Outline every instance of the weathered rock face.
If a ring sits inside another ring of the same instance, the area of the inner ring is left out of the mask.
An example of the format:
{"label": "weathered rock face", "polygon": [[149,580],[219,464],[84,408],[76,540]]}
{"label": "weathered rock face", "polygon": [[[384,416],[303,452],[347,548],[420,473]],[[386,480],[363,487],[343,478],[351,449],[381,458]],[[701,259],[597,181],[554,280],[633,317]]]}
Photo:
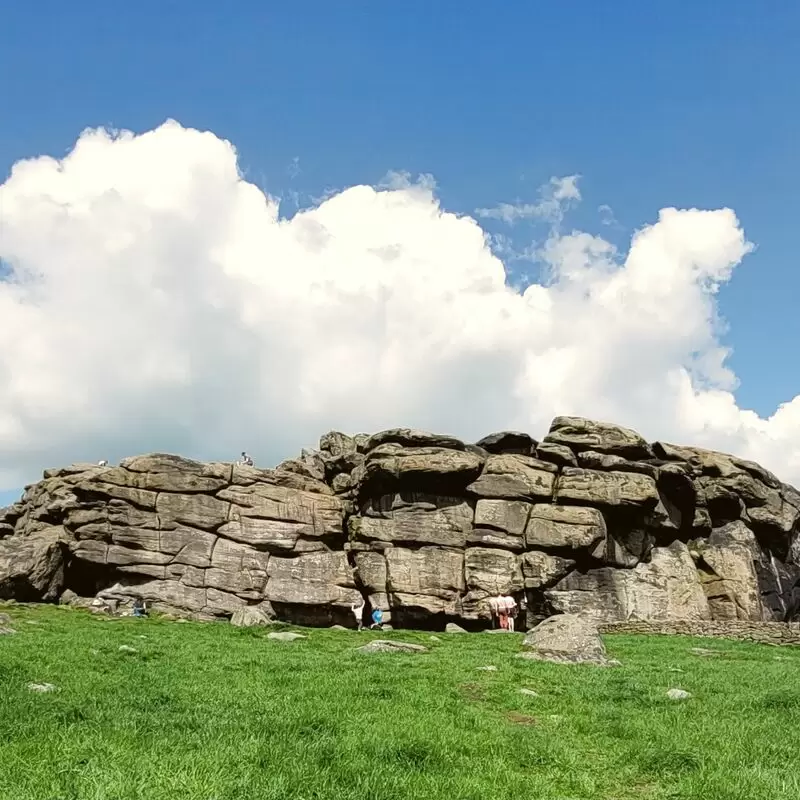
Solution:
{"label": "weathered rock face", "polygon": [[[711,619],[711,611],[700,581],[700,577],[688,549],[684,543],[677,541],[667,548],[654,548],[650,563],[640,563],[632,569],[619,569],[607,567],[569,574],[545,594],[554,609],[560,612],[587,615],[598,621],[614,619],[625,620]],[[761,618],[760,610],[753,609],[754,618]]]}
{"label": "weathered rock face", "polygon": [[204,619],[234,617],[242,624],[279,619],[312,624],[355,623],[351,607],[366,602],[364,621],[376,607],[396,626],[444,626],[453,621],[472,629],[489,624],[489,599],[498,594],[513,595],[525,610],[518,624],[523,628],[555,613],[574,613],[599,622],[650,620],[741,621],[780,620],[800,609],[800,494],[755,463],[711,451],[646,441],[628,428],[571,417],[558,417],[541,443],[518,431],[493,433],[472,446],[450,436],[403,428],[352,437],[335,431],[322,437],[318,451],[307,450],[272,470],[153,454],[126,459],[118,466],[75,465],[46,471],[43,480],[27,488],[21,502],[0,511],[0,598],[55,601],[61,596],[102,597],[123,607],[142,595],[154,609]]}
{"label": "weathered rock face", "polygon": [[607,658],[605,646],[595,625],[587,618],[569,614],[559,614],[543,621],[529,632],[522,643],[527,650],[519,656],[533,660],[550,661],[557,663],[585,663],[603,666],[612,665],[617,663]]}

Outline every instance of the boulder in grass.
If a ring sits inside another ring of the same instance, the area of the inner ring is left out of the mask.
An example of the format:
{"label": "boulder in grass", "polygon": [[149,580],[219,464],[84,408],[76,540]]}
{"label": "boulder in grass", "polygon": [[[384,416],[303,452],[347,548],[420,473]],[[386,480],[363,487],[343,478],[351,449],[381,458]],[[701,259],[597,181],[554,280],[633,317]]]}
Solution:
{"label": "boulder in grass", "polygon": [[445,631],[447,633],[455,633],[459,634],[468,632],[465,629],[455,623],[450,622],[446,624]]}
{"label": "boulder in grass", "polygon": [[235,611],[231,618],[231,625],[238,627],[250,627],[267,626],[273,623],[273,620],[262,608],[254,606],[243,606]]}
{"label": "boulder in grass", "polygon": [[616,665],[620,663],[608,658],[604,644],[594,623],[586,618],[570,614],[561,614],[546,619],[530,631],[524,639],[524,646],[528,649],[518,657],[533,660],[575,664],[586,663],[604,666]]}

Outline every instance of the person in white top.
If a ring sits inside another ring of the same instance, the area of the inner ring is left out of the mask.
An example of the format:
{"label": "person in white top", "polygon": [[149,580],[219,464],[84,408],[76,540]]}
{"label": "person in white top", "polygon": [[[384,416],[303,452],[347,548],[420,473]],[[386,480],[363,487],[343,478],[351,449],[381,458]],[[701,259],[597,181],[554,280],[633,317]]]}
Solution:
{"label": "person in white top", "polygon": [[499,620],[499,596],[493,596],[488,599],[488,601],[490,612],[490,616],[492,624],[492,628],[496,628]]}
{"label": "person in white top", "polygon": [[357,630],[361,631],[363,627],[363,614],[365,606],[365,602],[362,597],[362,600],[358,603],[351,605],[351,609],[356,621],[357,626]]}
{"label": "person in white top", "polygon": [[240,465],[254,466],[253,459],[243,450],[241,457],[237,463]]}
{"label": "person in white top", "polygon": [[515,628],[515,619],[517,611],[517,604],[515,600],[512,596],[505,596],[502,598],[507,614],[507,628],[510,632],[514,632]]}

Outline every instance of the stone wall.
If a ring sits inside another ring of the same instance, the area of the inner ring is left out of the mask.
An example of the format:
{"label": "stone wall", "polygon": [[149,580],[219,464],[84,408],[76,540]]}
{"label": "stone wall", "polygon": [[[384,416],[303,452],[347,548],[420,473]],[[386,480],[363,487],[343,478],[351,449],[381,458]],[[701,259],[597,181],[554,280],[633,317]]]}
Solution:
{"label": "stone wall", "polygon": [[475,629],[489,625],[489,598],[510,593],[524,606],[521,628],[556,612],[576,612],[603,622],[627,620],[775,620],[790,617],[800,605],[800,494],[757,464],[715,452],[646,441],[633,430],[579,418],[558,417],[541,443],[521,432],[500,432],[469,445],[453,437],[406,429],[354,436],[333,432],[322,437],[319,447],[270,469],[198,462],[163,454],[136,456],[111,467],[82,464],[46,471],[41,481],[27,488],[20,502],[0,512],[0,598],[56,601],[67,590],[82,596],[102,595],[124,605],[141,595],[157,609],[205,619],[226,617],[251,605],[282,619],[319,625],[351,622],[350,605],[364,600],[398,626],[442,627],[450,620]]}
{"label": "stone wall", "polygon": [[729,639],[776,645],[800,645],[800,624],[789,624],[778,622],[754,622],[741,620],[716,621],[677,620],[668,622],[637,621],[602,623],[599,627],[601,633],[616,634],[673,635]]}

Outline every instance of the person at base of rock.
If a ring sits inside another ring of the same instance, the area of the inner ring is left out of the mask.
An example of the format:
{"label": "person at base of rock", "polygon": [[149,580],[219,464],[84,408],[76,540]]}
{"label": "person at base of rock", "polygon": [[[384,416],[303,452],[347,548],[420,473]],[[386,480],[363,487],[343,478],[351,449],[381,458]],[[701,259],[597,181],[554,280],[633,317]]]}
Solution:
{"label": "person at base of rock", "polygon": [[383,620],[383,613],[381,609],[375,608],[372,612],[372,622],[369,629],[378,629],[382,626]]}
{"label": "person at base of rock", "polygon": [[507,629],[511,632],[515,632],[515,621],[518,611],[518,607],[515,599],[511,596],[507,596],[502,599],[504,599],[508,614],[507,623]]}
{"label": "person at base of rock", "polygon": [[508,617],[509,607],[506,601],[508,599],[499,594],[497,597],[494,597],[489,601],[492,608],[493,613],[497,615],[497,622],[501,631],[508,631]]}
{"label": "person at base of rock", "polygon": [[800,620],[800,578],[798,578],[790,591],[789,598],[784,615],[783,622],[790,623]]}
{"label": "person at base of rock", "polygon": [[138,597],[134,599],[132,610],[133,617],[147,617],[147,611],[145,602],[142,597]]}
{"label": "person at base of rock", "polygon": [[255,465],[253,460],[246,451],[242,451],[241,457],[237,463],[240,465],[250,466],[251,467]]}
{"label": "person at base of rock", "polygon": [[490,616],[492,629],[495,629],[497,627],[499,619],[499,614],[498,597],[491,597],[488,601],[490,612]]}
{"label": "person at base of rock", "polygon": [[363,613],[365,605],[365,601],[362,599],[360,603],[356,603],[350,606],[356,622],[357,626],[357,630],[361,631],[363,628]]}

